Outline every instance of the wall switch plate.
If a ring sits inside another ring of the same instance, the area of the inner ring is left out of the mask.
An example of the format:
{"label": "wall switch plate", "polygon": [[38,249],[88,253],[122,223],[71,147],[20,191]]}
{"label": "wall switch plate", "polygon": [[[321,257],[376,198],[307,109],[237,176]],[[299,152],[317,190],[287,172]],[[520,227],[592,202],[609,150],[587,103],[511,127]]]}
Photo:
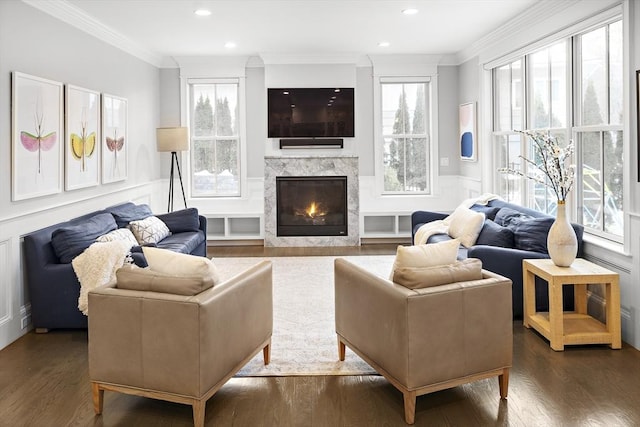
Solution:
{"label": "wall switch plate", "polygon": [[440,160],[440,166],[446,167],[449,166],[449,158],[447,157],[441,157]]}

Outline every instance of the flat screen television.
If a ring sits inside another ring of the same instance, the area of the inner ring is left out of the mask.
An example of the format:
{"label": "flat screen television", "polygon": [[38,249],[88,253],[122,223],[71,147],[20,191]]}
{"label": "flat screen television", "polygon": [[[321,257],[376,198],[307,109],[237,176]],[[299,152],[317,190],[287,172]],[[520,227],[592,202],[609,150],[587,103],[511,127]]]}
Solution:
{"label": "flat screen television", "polygon": [[331,138],[354,137],[354,88],[268,88],[268,138]]}

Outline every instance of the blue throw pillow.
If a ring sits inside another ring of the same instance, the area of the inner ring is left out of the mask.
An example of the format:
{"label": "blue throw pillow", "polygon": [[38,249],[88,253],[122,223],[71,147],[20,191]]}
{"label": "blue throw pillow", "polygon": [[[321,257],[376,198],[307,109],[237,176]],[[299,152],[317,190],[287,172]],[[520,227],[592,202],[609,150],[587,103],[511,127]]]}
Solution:
{"label": "blue throw pillow", "polygon": [[153,215],[153,214],[150,208],[147,204],[134,205],[136,204],[130,202],[104,209],[113,216],[119,228],[125,227],[132,221],[141,220]]}
{"label": "blue throw pillow", "polygon": [[551,226],[556,219],[552,217],[542,217],[519,221],[515,227],[514,232],[515,248],[523,250],[532,251],[542,253],[548,253],[547,244],[547,237]]}
{"label": "blue throw pillow", "polygon": [[155,215],[164,222],[172,233],[176,233],[194,231],[199,231],[199,226],[200,226],[198,210],[195,208],[189,208],[165,214]]}
{"label": "blue throw pillow", "polygon": [[514,247],[514,232],[510,229],[497,224],[491,220],[486,220],[476,241],[475,245],[486,245],[499,247],[512,248]]}
{"label": "blue throw pillow", "polygon": [[73,224],[65,226],[53,231],[51,242],[55,253],[58,257],[61,263],[70,263],[76,256],[80,254],[94,242],[96,238],[111,231],[116,229],[117,225],[113,217],[110,213],[101,213],[92,217]]}
{"label": "blue throw pillow", "polygon": [[526,220],[534,218],[517,210],[506,207],[502,207],[496,214],[494,219],[495,223],[499,225],[504,227],[508,227],[513,229],[521,220]]}
{"label": "blue throw pillow", "polygon": [[471,210],[478,212],[484,213],[486,219],[493,220],[500,209],[500,207],[496,207],[476,204],[475,204],[470,207]]}

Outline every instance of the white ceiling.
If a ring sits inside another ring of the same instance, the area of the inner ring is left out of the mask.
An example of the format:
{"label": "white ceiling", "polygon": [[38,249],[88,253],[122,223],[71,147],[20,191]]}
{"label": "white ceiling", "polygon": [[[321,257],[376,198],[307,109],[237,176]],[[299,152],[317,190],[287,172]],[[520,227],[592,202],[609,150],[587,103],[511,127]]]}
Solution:
{"label": "white ceiling", "polygon": [[[285,55],[374,54],[417,54],[454,55],[490,33],[541,0],[233,0],[45,0],[25,0],[26,2],[45,9],[55,3],[57,8],[65,8],[65,13],[110,33],[138,50],[163,59],[180,56],[281,54]],[[212,10],[211,16],[201,17],[195,15],[194,10],[202,7]],[[407,7],[417,8],[420,12],[410,17],[400,12]],[[224,44],[231,41],[237,44],[234,49],[225,48]],[[377,46],[382,40],[391,44],[385,48]]]}

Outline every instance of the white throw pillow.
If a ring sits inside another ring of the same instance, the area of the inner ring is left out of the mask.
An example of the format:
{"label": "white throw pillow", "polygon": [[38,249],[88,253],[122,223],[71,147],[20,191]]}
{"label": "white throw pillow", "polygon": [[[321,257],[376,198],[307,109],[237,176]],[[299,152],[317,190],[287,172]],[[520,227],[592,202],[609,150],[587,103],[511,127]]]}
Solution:
{"label": "white throw pillow", "polygon": [[393,280],[394,273],[397,268],[416,267],[428,267],[452,264],[456,262],[458,251],[460,244],[459,240],[455,239],[447,241],[422,245],[404,246],[398,246],[396,256],[389,280]]}
{"label": "white throw pillow", "polygon": [[459,240],[462,245],[468,248],[474,245],[484,224],[485,216],[483,213],[472,210],[463,206],[459,206],[444,222],[449,224],[448,234],[453,238]]}
{"label": "white throw pillow", "polygon": [[157,243],[171,234],[170,231],[164,222],[155,216],[151,216],[142,220],[132,221],[129,224],[129,228],[132,232],[140,245]]}
{"label": "white throw pillow", "polygon": [[139,244],[131,231],[127,228],[119,228],[108,233],[100,236],[96,238],[96,242],[100,242],[102,243],[114,241],[124,241],[131,244],[131,246],[135,246]]}
{"label": "white throw pillow", "polygon": [[150,269],[159,273],[181,277],[212,277],[214,284],[219,283],[219,275],[214,263],[209,258],[193,255],[180,253],[165,249],[150,247],[142,247],[143,253]]}

